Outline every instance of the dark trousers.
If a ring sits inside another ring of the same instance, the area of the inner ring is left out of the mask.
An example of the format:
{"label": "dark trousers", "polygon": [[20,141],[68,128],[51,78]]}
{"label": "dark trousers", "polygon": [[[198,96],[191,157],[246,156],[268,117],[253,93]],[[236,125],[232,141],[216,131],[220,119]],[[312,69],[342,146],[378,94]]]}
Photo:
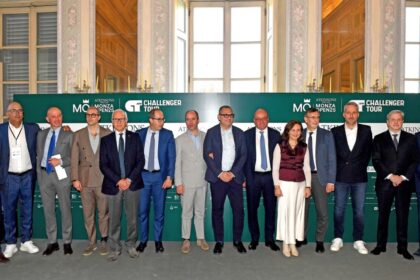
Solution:
{"label": "dark trousers", "polygon": [[248,225],[251,236],[251,240],[258,242],[260,237],[260,232],[258,218],[258,210],[262,194],[263,198],[263,203],[265,211],[265,220],[264,231],[265,241],[274,241],[275,220],[276,198],[274,194],[274,190],[272,176],[271,172],[266,174],[254,173],[254,184],[250,185],[247,185],[247,198],[248,220]]}
{"label": "dark trousers", "polygon": [[233,241],[236,242],[242,241],[241,240],[244,224],[243,190],[241,185],[237,183],[233,180],[228,183],[222,182],[220,179],[216,182],[210,184],[211,193],[212,197],[212,223],[215,239],[215,241],[223,243],[224,239],[224,223],[223,219],[224,207],[226,196],[228,197],[232,209],[233,215]]}
{"label": "dark trousers", "polygon": [[2,202],[1,191],[0,194],[0,242],[1,244],[4,240],[5,236],[4,221],[4,218]]}
{"label": "dark trousers", "polygon": [[411,195],[411,190],[409,185],[407,182],[403,182],[399,187],[393,187],[391,182],[386,182],[380,186],[376,186],[376,192],[378,203],[379,214],[378,218],[377,241],[377,246],[385,248],[387,243],[388,235],[388,226],[391,209],[395,198],[396,222],[396,232],[398,248],[407,249],[407,234],[409,210]]}

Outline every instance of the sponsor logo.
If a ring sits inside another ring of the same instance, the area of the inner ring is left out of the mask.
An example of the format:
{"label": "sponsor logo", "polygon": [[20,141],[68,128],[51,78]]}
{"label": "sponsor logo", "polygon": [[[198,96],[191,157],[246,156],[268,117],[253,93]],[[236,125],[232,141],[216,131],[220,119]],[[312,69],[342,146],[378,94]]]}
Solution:
{"label": "sponsor logo", "polygon": [[293,103],[293,112],[304,112],[308,109],[312,107],[318,109],[320,113],[335,113],[336,111],[336,98],[317,98],[313,101],[312,102],[310,98],[304,98],[302,103]]}
{"label": "sponsor logo", "polygon": [[356,102],[359,106],[359,112],[364,112],[362,111],[369,112],[384,112],[384,108],[393,107],[404,107],[405,100],[391,100],[371,99],[367,99],[365,100],[351,100],[351,102]]}
{"label": "sponsor logo", "polygon": [[149,112],[153,109],[160,109],[163,107],[171,107],[182,106],[182,100],[178,99],[165,99],[161,100],[157,99],[146,99],[142,100],[128,100],[125,104],[125,109],[130,112]]}
{"label": "sponsor logo", "polygon": [[106,99],[108,98],[96,98],[92,100],[90,99],[83,99],[81,103],[77,104],[72,104],[72,112],[75,113],[86,113],[89,107],[93,106],[97,108],[100,112],[105,113],[109,113],[114,111],[114,106],[113,104],[115,100],[112,98]]}

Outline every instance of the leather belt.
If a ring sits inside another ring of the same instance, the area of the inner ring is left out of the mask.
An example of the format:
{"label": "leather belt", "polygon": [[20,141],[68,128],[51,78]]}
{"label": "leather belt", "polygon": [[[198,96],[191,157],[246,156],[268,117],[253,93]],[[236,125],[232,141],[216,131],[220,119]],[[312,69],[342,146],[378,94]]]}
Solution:
{"label": "leather belt", "polygon": [[[41,171],[42,170],[46,171],[46,167],[41,167]],[[52,168],[51,172],[55,172],[54,168],[53,170]]]}
{"label": "leather belt", "polygon": [[265,175],[272,174],[272,171],[262,172],[254,171],[255,174],[260,175]]}
{"label": "leather belt", "polygon": [[311,171],[311,174],[317,174],[317,171]]}
{"label": "leather belt", "polygon": [[32,169],[30,169],[21,173],[9,172],[8,173],[9,175],[20,176],[22,176],[32,171]]}
{"label": "leather belt", "polygon": [[144,169],[141,171],[146,172],[153,173],[157,173],[161,171],[159,170],[155,170],[151,171]]}

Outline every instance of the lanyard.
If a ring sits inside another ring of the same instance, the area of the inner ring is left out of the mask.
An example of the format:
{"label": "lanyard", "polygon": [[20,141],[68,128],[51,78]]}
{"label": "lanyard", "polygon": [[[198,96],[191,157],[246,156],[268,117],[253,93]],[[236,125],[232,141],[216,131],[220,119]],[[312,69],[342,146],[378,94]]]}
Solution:
{"label": "lanyard", "polygon": [[9,124],[9,129],[13,136],[15,140],[15,144],[17,145],[17,141],[23,129],[23,124],[22,127],[19,132],[17,136],[16,137],[12,130]]}

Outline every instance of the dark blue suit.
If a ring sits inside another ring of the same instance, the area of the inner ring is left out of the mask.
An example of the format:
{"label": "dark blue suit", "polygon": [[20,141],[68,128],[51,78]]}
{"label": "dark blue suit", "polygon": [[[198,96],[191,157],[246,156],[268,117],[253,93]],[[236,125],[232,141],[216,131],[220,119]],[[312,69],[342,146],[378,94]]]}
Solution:
{"label": "dark blue suit", "polygon": [[[242,185],[245,179],[243,168],[246,162],[247,152],[245,139],[243,131],[232,125],[232,130],[235,146],[235,160],[230,170],[222,170],[222,166],[223,144],[221,134],[221,128],[219,124],[207,130],[203,148],[203,154],[207,167],[205,178],[210,184],[212,199],[212,221],[215,240],[223,243],[224,239],[224,228],[223,219],[224,203],[227,195],[233,211],[233,241],[237,242],[241,241],[243,229],[244,221],[243,194]],[[221,181],[218,177],[222,171],[230,171],[235,175],[234,179],[227,183]]]}
{"label": "dark blue suit", "polygon": [[[247,193],[248,225],[252,241],[259,242],[260,234],[258,219],[258,210],[262,193],[264,199],[265,219],[264,233],[266,242],[274,241],[275,220],[276,202],[276,198],[274,194],[274,187],[271,170],[267,170],[267,172],[255,172],[256,154],[256,149],[257,145],[256,140],[256,126],[245,131],[245,137],[247,149],[247,160],[245,166],[246,187]],[[270,165],[272,168],[273,155],[276,144],[280,141],[281,135],[277,130],[268,127],[268,150]]]}
{"label": "dark blue suit", "polygon": [[[313,159],[316,166],[316,171],[312,169],[312,178],[311,182],[312,188],[311,192],[316,206],[317,221],[316,226],[316,241],[323,242],[325,237],[328,226],[328,195],[326,192],[326,185],[329,183],[335,184],[336,180],[336,152],[334,140],[332,133],[329,131],[318,127],[316,130],[316,143],[312,143],[315,149],[315,158]],[[310,197],[306,199],[305,206],[305,239],[308,231],[308,218]],[[306,143],[307,131],[306,127],[303,131],[303,136]],[[309,154],[312,159],[314,154]]]}
{"label": "dark blue suit", "polygon": [[[174,178],[176,153],[174,137],[172,131],[164,128],[159,130],[158,153],[158,158],[160,169],[158,172],[149,172],[145,170],[141,173],[145,186],[140,193],[139,222],[141,230],[140,242],[148,242],[150,202],[152,196],[154,205],[154,237],[156,242],[162,241],[163,230],[164,226],[164,212],[165,206],[166,190],[162,188],[163,183],[166,179],[168,177]],[[137,131],[144,145],[146,144],[146,138],[148,130],[148,127]]]}
{"label": "dark blue suit", "polygon": [[22,223],[21,221],[22,231],[21,242],[23,243],[31,239],[32,231],[32,218],[33,194],[36,178],[36,144],[39,127],[37,124],[29,123],[23,123],[27,146],[32,166],[32,169],[21,174],[12,174],[8,172],[9,166],[10,153],[8,132],[9,128],[9,123],[4,123],[0,125],[0,188],[3,207],[4,208],[5,240],[7,244],[16,244],[16,224],[17,204],[19,200],[22,203],[21,212]]}
{"label": "dark blue suit", "polygon": [[[417,200],[418,216],[418,234],[419,248],[420,246],[420,162],[417,166],[415,174],[415,183]],[[418,132],[415,134],[417,146],[419,151],[420,151],[420,132]],[[419,157],[420,159],[420,154]]]}

